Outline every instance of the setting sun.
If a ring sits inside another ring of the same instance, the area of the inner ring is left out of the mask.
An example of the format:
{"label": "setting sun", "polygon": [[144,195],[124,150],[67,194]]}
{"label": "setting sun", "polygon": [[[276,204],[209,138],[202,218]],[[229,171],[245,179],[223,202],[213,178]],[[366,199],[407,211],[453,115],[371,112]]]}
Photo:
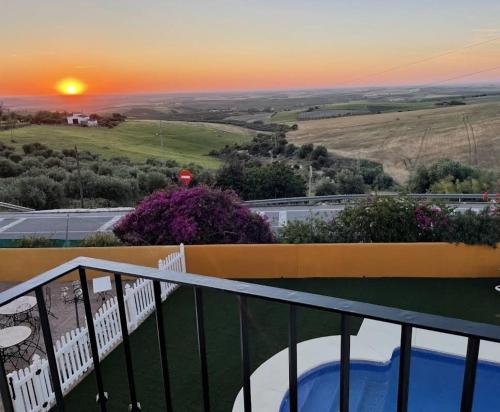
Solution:
{"label": "setting sun", "polygon": [[71,78],[63,79],[57,83],[56,87],[59,93],[66,95],[79,95],[85,92],[87,87],[84,83],[77,79]]}

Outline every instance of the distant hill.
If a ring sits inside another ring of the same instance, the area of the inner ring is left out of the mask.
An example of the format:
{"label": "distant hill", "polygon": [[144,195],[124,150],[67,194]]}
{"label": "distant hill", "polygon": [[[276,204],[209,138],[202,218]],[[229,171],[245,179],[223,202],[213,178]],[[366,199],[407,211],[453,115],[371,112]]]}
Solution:
{"label": "distant hill", "polygon": [[298,122],[298,130],[287,134],[288,141],[296,144],[313,143],[322,144],[338,155],[355,158],[364,158],[383,163],[386,172],[390,174],[400,182],[405,181],[413,170],[420,164],[428,164],[439,158],[445,157],[483,168],[500,169],[500,101],[491,103],[464,105],[412,111],[364,115]]}

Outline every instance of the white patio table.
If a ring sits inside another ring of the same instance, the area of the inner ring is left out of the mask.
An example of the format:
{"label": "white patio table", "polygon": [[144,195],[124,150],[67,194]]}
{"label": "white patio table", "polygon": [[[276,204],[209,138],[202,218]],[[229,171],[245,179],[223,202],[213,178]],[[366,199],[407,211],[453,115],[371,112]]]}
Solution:
{"label": "white patio table", "polygon": [[0,350],[2,351],[11,347],[18,345],[28,339],[32,332],[31,328],[24,326],[14,326],[0,329]]}
{"label": "white patio table", "polygon": [[8,316],[12,316],[26,312],[32,309],[37,305],[37,301],[35,297],[31,296],[23,296],[16,299],[7,304],[0,307],[0,315]]}

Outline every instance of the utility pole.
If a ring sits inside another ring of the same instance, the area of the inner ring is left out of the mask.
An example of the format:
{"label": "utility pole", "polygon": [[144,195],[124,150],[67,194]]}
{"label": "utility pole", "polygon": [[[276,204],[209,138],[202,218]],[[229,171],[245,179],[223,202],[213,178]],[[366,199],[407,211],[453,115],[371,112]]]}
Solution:
{"label": "utility pole", "polygon": [[83,184],[82,182],[80,165],[79,158],[78,150],[76,144],[75,147],[75,153],[77,165],[77,173],[79,185],[80,197],[81,203],[81,207],[83,210],[84,206],[83,188]]}
{"label": "utility pole", "polygon": [[311,164],[309,167],[309,185],[308,196],[311,197],[312,195],[312,187],[313,173],[313,169]]}
{"label": "utility pole", "polygon": [[163,125],[162,120],[159,120],[159,130],[156,134],[155,132],[155,136],[159,136],[160,138],[160,142],[161,150],[162,154],[164,150],[164,142],[163,129]]}

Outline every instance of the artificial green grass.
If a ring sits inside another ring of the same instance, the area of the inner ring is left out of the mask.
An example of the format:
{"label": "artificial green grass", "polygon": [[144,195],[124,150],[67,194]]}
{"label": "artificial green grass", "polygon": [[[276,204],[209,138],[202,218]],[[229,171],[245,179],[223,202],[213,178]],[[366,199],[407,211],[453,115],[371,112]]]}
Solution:
{"label": "artificial green grass", "polygon": [[172,159],[182,164],[193,163],[206,167],[216,168],[220,163],[216,158],[207,155],[212,149],[220,149],[227,145],[244,142],[250,140],[250,134],[247,130],[234,127],[224,129],[225,125],[209,125],[200,123],[163,122],[161,131],[164,137],[164,144],[162,149],[159,133],[160,129],[159,122],[151,121],[127,121],[111,129],[105,128],[88,128],[84,127],[39,125],[20,128],[12,131],[0,131],[0,141],[21,150],[23,144],[38,142],[44,144],[53,149],[72,149],[76,144],[80,151],[86,150],[100,155],[105,158],[117,156],[125,156],[135,161],[143,161],[150,158]]}
{"label": "artificial green grass", "polygon": [[[256,282],[273,286],[357,300],[487,323],[500,324],[500,296],[493,288],[500,281],[493,279],[338,279],[298,279],[264,280]],[[231,411],[234,400],[242,385],[240,361],[239,322],[237,300],[235,296],[217,292],[205,291],[205,317],[211,404],[213,412]],[[193,291],[184,287],[177,291],[163,304],[173,399],[175,411],[188,412],[198,412],[202,410],[199,360],[197,351]],[[269,358],[287,346],[288,307],[279,303],[248,299],[250,356],[252,371]],[[153,315],[131,336],[133,358],[138,397],[144,411],[165,411],[155,324]],[[103,361],[102,365],[105,390],[109,393],[108,411],[126,411],[129,403],[127,380],[122,347],[120,346]],[[339,333],[339,315],[309,309],[299,308],[297,322],[299,341]],[[94,402],[96,390],[95,379],[92,373],[66,397],[67,409],[73,412],[99,410]],[[360,320],[353,325],[352,333],[356,333],[360,325]]]}

